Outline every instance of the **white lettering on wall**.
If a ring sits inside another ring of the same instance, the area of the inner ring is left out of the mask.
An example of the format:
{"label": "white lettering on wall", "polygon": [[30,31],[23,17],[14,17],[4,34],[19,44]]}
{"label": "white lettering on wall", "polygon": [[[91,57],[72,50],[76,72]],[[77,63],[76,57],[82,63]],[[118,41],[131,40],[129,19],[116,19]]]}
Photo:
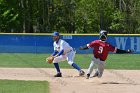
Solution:
{"label": "white lettering on wall", "polygon": [[66,35],[68,36],[63,36],[63,39],[72,39],[72,35]]}
{"label": "white lettering on wall", "polygon": [[137,39],[137,47],[136,51],[140,51],[140,37],[135,38]]}
{"label": "white lettering on wall", "polygon": [[128,38],[126,37],[115,37],[117,48],[122,49],[124,50],[126,45],[126,42]]}
{"label": "white lettering on wall", "polygon": [[131,37],[130,39],[131,45],[131,49],[133,49],[134,51],[135,47],[135,42],[134,37]]}
{"label": "white lettering on wall", "polygon": [[130,40],[131,44],[131,49],[135,50],[136,51],[140,51],[140,37],[136,37],[136,40],[135,37],[130,37],[131,42]]}
{"label": "white lettering on wall", "polygon": [[140,52],[140,37],[115,37],[117,48],[125,50],[126,49],[126,45],[129,49],[132,49],[136,51],[136,52]]}

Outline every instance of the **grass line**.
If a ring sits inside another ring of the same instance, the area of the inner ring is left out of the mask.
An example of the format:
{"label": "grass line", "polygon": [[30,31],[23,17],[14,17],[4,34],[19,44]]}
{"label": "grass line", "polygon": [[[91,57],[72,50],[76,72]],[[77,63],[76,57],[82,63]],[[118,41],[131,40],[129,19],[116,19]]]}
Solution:
{"label": "grass line", "polygon": [[[32,68],[52,68],[54,67],[53,64],[46,64],[45,59],[46,57],[50,55],[51,54],[35,54],[15,53],[11,54],[13,53],[1,53],[0,56],[0,67],[11,67],[16,68],[14,67],[23,68],[27,67]],[[108,57],[107,61],[106,59],[106,69],[140,69],[140,62],[138,58],[139,58],[140,54],[111,54]],[[77,54],[75,57],[75,63],[76,63],[80,66],[82,67],[80,68],[88,68],[88,67],[90,63],[91,57],[92,59],[92,54]],[[61,62],[60,65],[61,68],[73,68],[66,62]]]}
{"label": "grass line", "polygon": [[48,88],[49,84],[47,81],[30,81],[16,80],[0,80],[0,92],[3,93],[49,93],[49,86]]}

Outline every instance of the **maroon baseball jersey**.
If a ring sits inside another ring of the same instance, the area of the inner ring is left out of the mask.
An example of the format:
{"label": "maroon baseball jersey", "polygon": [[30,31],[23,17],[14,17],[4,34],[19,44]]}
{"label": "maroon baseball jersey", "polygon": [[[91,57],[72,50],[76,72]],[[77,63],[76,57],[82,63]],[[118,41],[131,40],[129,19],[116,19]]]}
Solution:
{"label": "maroon baseball jersey", "polygon": [[95,58],[99,58],[100,60],[105,61],[107,58],[109,52],[116,52],[117,48],[106,42],[104,42],[100,40],[96,40],[86,45],[90,48],[93,48],[93,54]]}

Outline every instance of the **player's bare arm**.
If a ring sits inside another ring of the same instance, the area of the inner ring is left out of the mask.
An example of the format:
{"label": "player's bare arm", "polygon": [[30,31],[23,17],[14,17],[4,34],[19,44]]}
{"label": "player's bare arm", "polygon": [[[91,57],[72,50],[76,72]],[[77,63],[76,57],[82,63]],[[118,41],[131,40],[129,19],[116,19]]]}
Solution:
{"label": "player's bare arm", "polygon": [[90,48],[86,45],[82,46],[80,46],[79,50],[85,50]]}
{"label": "player's bare arm", "polygon": [[133,53],[134,51],[130,49],[126,50],[117,49],[116,53],[118,54],[129,53]]}

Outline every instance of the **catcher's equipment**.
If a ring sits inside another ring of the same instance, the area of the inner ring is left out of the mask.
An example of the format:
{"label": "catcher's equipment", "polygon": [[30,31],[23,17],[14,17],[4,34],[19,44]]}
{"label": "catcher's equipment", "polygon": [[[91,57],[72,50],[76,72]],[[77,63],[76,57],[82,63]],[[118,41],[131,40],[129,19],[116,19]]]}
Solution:
{"label": "catcher's equipment", "polygon": [[51,57],[46,58],[46,62],[50,64],[53,62],[54,58],[54,56],[49,56]]}
{"label": "catcher's equipment", "polygon": [[99,36],[100,40],[105,41],[107,38],[107,31],[103,30],[101,30],[100,33],[100,38]]}

